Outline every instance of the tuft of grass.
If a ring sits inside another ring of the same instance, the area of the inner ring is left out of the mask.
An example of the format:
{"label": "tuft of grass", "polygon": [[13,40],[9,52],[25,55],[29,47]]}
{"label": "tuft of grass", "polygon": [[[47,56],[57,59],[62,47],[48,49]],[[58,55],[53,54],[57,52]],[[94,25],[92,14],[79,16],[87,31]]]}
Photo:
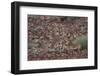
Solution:
{"label": "tuft of grass", "polygon": [[80,45],[80,49],[82,50],[87,49],[88,45],[88,41],[87,38],[88,40],[87,36],[81,36],[77,37],[74,41],[73,39],[73,44],[76,45]]}

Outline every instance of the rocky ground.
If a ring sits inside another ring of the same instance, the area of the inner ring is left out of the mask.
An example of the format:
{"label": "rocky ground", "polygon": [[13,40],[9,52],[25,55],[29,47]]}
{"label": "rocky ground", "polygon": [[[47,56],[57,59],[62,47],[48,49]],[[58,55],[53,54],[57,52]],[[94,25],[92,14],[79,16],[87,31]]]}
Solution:
{"label": "rocky ground", "polygon": [[86,49],[80,49],[79,45],[73,45],[73,40],[77,38],[78,37],[83,36],[87,36],[88,25],[87,24],[87,17],[70,17],[66,16],[68,17],[60,16],[46,16],[32,15],[28,15],[28,58],[29,62],[31,60],[45,60],[62,59],[74,59],[87,58],[88,56],[88,50]]}

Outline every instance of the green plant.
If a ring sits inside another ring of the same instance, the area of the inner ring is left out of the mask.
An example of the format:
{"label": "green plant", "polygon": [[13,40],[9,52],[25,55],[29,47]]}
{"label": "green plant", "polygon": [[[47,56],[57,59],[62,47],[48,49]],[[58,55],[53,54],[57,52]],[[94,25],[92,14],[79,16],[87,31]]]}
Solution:
{"label": "green plant", "polygon": [[74,41],[73,39],[73,44],[76,45],[80,45],[80,49],[85,50],[83,49],[87,49],[88,40],[86,39],[88,39],[87,36],[81,36],[77,37]]}

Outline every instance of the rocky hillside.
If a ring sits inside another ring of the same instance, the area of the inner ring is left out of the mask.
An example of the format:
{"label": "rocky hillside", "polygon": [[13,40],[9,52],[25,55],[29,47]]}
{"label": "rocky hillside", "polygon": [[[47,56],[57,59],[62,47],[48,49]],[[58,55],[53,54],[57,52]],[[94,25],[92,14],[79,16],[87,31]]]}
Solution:
{"label": "rocky hillside", "polygon": [[[28,15],[28,60],[44,60],[61,59],[72,59],[87,58],[88,56],[88,52],[87,48],[81,49],[81,44],[79,42],[81,41],[82,43],[81,39],[78,43],[76,41],[76,44],[73,44],[73,41],[75,41],[75,39],[82,37],[83,39],[83,36],[87,38],[85,40],[87,40],[88,22],[87,24],[88,18],[86,17],[75,17],[65,16],[67,17],[63,16],[46,16],[32,15]],[[84,40],[82,41],[84,42]],[[86,42],[85,44],[87,44]]]}

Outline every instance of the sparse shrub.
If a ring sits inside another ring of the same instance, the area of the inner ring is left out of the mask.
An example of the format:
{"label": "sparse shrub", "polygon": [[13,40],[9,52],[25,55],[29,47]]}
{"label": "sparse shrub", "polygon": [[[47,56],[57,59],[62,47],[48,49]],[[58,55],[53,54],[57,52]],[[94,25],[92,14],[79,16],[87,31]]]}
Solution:
{"label": "sparse shrub", "polygon": [[76,45],[80,45],[80,49],[82,50],[87,49],[88,45],[87,47],[88,42],[87,38],[88,40],[87,36],[79,36],[81,37],[77,37],[74,41],[73,39],[73,44]]}

